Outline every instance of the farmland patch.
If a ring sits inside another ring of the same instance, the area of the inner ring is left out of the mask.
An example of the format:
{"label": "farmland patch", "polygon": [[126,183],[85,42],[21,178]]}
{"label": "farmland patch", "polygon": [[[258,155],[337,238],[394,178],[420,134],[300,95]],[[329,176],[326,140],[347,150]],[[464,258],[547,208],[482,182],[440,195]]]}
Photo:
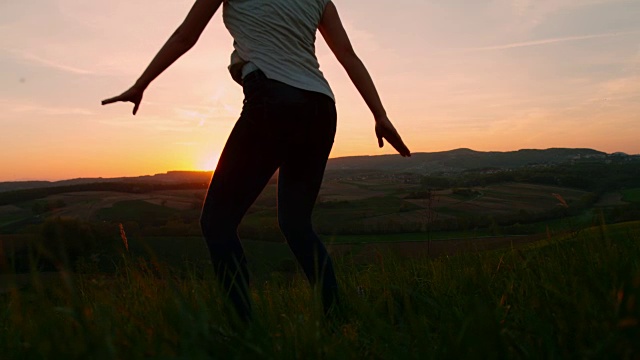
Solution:
{"label": "farmland patch", "polygon": [[622,191],[622,200],[629,202],[633,202],[635,203],[640,202],[640,188],[635,188],[633,189],[627,189]]}

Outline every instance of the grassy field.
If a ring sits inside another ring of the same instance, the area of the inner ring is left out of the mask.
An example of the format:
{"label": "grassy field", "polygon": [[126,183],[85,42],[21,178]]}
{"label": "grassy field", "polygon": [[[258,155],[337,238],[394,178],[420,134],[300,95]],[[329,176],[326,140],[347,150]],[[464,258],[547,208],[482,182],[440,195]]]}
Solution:
{"label": "grassy field", "polygon": [[152,219],[159,219],[166,218],[178,212],[174,209],[154,204],[149,202],[140,200],[128,200],[126,201],[121,201],[108,208],[104,208],[98,211],[97,218],[101,220],[106,220],[120,222],[127,220],[131,220],[140,222]]}
{"label": "grassy field", "polygon": [[[341,312],[331,319],[324,319],[320,314],[317,298],[298,271],[266,267],[253,281],[254,323],[250,328],[237,327],[226,309],[210,272],[178,271],[138,257],[136,253],[144,251],[144,244],[135,245],[117,261],[117,272],[109,275],[60,273],[52,278],[31,274],[31,285],[21,289],[11,288],[0,296],[0,351],[3,359],[84,358],[107,359],[165,358],[284,359],[488,359],[593,358],[637,359],[640,355],[640,309],[637,300],[640,295],[640,223],[603,225],[561,237],[552,237],[524,248],[515,248],[432,259],[399,257],[390,252],[376,254],[368,264],[354,263],[347,257],[336,261],[343,298]],[[267,246],[256,251],[263,256],[278,256]]]}
{"label": "grassy field", "polygon": [[640,202],[640,188],[633,188],[635,189],[631,189],[623,190],[622,192],[623,200],[629,202],[636,202],[634,203]]}
{"label": "grassy field", "polygon": [[[472,188],[473,197],[461,197],[448,190],[435,191],[432,203],[422,199],[410,198],[410,194],[420,189],[419,185],[385,182],[328,180],[323,185],[314,215],[318,231],[328,234],[409,233],[424,230],[428,207],[432,212],[431,218],[439,221],[493,216],[497,218],[521,213],[534,214],[552,211],[558,206],[558,200],[551,194],[560,194],[570,205],[590,193],[574,189],[542,185],[511,183]],[[142,224],[164,221],[173,216],[194,220],[202,203],[205,190],[160,190],[141,194],[110,191],[84,191],[56,194],[40,199],[0,207],[0,231],[12,224],[31,223],[51,216],[73,217],[87,221],[136,222]],[[252,226],[254,234],[268,228],[272,238],[278,239],[276,215],[276,185],[270,184],[255,202],[243,222],[245,228]],[[53,210],[39,213],[32,209],[38,203],[43,204],[60,202],[65,205]],[[459,230],[468,231],[474,227],[464,227]],[[13,226],[4,233],[16,231]]]}

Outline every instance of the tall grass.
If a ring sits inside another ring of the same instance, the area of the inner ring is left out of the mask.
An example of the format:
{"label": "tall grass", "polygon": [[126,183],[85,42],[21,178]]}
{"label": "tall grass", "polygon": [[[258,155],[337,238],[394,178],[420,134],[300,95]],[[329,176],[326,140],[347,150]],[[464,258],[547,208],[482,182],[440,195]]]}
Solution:
{"label": "tall grass", "polygon": [[30,286],[20,289],[13,287],[0,296],[0,359],[82,358],[109,359],[135,358],[236,359],[254,358],[295,359],[407,359],[599,358],[640,359],[640,234],[637,223],[615,226],[602,226],[563,238],[552,238],[524,249],[508,249],[433,259],[407,259],[380,253],[364,265],[346,257],[335,261],[342,288],[342,307],[331,319],[324,318],[315,293],[300,274],[273,273],[256,275],[253,285],[255,320],[249,328],[238,326],[225,308],[223,298],[211,274],[167,268],[155,262],[123,256],[114,275],[64,273],[48,281],[34,272]]}

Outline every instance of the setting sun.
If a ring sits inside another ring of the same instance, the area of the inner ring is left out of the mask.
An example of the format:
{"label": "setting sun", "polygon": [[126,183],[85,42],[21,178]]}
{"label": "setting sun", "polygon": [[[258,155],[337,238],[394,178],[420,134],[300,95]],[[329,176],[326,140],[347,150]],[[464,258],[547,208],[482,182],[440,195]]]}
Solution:
{"label": "setting sun", "polygon": [[195,169],[193,170],[208,171],[212,171],[216,168],[220,155],[221,154],[215,153],[205,156],[203,156],[199,162],[197,164]]}

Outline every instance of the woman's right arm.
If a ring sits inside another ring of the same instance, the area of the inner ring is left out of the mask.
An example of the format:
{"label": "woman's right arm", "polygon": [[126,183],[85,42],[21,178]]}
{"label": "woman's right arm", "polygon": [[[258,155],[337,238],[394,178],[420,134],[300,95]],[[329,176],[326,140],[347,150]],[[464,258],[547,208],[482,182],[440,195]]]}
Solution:
{"label": "woman's right arm", "polygon": [[375,130],[380,148],[383,146],[383,139],[385,139],[403,156],[411,156],[410,151],[404,143],[388,118],[370,74],[355,52],[339,17],[336,6],[330,1],[325,8],[323,16],[319,25],[319,30],[327,44],[347,73],[353,83],[363,98],[373,115],[376,123]]}
{"label": "woman's right arm", "polygon": [[224,0],[196,0],[194,4],[183,22],[170,37],[164,45],[152,60],[140,77],[133,86],[120,95],[102,101],[102,105],[108,104],[121,101],[134,103],[133,116],[137,113],[144,92],[151,82],[171,65],[179,58],[193,47],[196,43],[204,29]]}

